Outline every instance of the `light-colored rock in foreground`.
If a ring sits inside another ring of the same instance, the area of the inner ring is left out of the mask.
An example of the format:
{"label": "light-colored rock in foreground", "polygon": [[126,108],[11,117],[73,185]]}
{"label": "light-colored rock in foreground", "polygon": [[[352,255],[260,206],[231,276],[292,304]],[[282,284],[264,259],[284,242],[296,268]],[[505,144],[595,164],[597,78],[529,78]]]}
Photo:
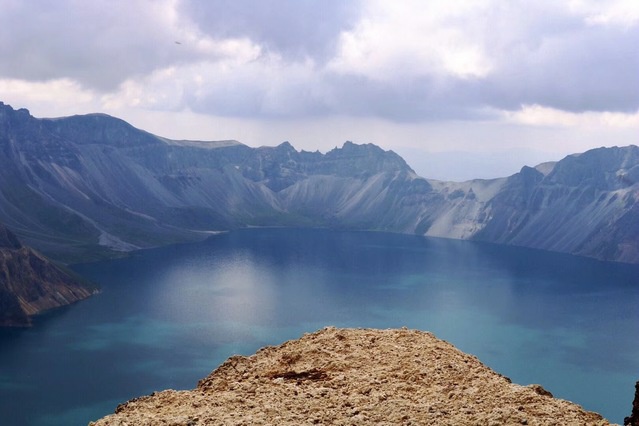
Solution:
{"label": "light-colored rock in foreground", "polygon": [[132,400],[117,407],[116,413],[95,422],[95,426],[118,425],[305,425],[316,424],[349,425],[604,425],[610,424],[598,414],[586,411],[574,403],[557,399],[538,385],[520,386],[482,364],[476,357],[466,354],[429,333],[404,329],[396,330],[347,329],[327,328],[275,347],[265,347],[250,357],[233,356],[190,391],[165,391]]}

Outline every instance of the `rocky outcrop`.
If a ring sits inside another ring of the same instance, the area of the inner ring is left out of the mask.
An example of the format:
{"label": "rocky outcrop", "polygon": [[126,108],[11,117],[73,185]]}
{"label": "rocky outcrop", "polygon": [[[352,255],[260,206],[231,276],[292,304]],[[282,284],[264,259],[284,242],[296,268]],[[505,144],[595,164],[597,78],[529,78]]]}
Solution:
{"label": "rocky outcrop", "polygon": [[28,247],[22,246],[16,237],[7,228],[0,224],[0,326],[27,326],[31,324],[31,317],[44,311],[70,304],[88,297],[94,292],[78,279],[51,262],[43,256]]}
{"label": "rocky outcrop", "polygon": [[26,243],[57,259],[69,262],[116,256],[131,250],[205,238],[208,232],[251,226],[310,226],[398,232],[450,238],[470,239],[558,251],[608,260],[639,263],[639,148],[635,146],[596,149],[549,164],[522,168],[518,174],[504,178],[463,182],[442,182],[420,178],[399,155],[370,144],[360,145],[349,142],[326,153],[297,151],[287,141],[276,147],[251,148],[234,141],[205,142],[168,140],[140,130],[119,119],[100,114],[53,119],[36,119],[25,109],[16,110],[0,102],[0,221],[10,226]]}
{"label": "rocky outcrop", "polygon": [[250,357],[233,356],[190,391],[164,391],[132,400],[117,407],[116,413],[91,424],[99,426],[146,424],[195,425],[245,425],[262,424],[295,425],[317,424],[358,425],[384,424],[461,425],[467,424],[498,425],[603,425],[610,424],[599,415],[570,402],[556,399],[539,385],[519,386],[485,366],[475,357],[465,354],[429,333],[403,329],[397,330],[346,329],[327,328],[276,347],[265,347]]}
{"label": "rocky outcrop", "polygon": [[639,381],[637,381],[635,385],[635,394],[633,402],[631,415],[624,419],[624,426],[639,426]]}

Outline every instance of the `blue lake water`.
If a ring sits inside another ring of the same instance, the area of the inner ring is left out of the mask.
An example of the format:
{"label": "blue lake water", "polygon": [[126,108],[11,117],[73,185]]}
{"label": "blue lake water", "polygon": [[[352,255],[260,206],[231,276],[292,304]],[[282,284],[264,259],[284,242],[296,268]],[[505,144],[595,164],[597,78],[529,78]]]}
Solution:
{"label": "blue lake water", "polygon": [[405,326],[433,332],[519,384],[540,383],[557,397],[569,399],[620,424],[630,412],[635,381],[639,379],[639,266],[609,263],[559,254],[494,245],[395,234],[291,229],[251,229],[216,235],[204,242],[139,252],[125,259],[75,266],[75,270],[102,286],[102,293],[88,300],[41,317],[32,329],[0,331],[0,422],[9,425],[86,425],[89,421],[113,412],[118,402],[166,388],[189,389],[232,354],[251,354],[263,345],[275,345],[328,325],[384,328]]}

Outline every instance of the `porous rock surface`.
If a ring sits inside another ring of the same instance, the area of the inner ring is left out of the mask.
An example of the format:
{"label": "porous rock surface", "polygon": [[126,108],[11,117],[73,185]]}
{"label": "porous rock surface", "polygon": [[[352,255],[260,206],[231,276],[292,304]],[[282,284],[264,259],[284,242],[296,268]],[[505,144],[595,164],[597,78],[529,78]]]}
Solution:
{"label": "porous rock surface", "polygon": [[476,357],[466,354],[429,333],[404,329],[384,330],[362,329],[339,329],[330,327],[275,347],[265,347],[250,357],[232,356],[191,391],[168,390],[132,400],[117,407],[116,413],[91,424],[96,426],[127,425],[309,425],[313,424],[356,425],[604,425],[610,424],[598,414],[586,411],[574,403],[554,398],[539,385],[519,386],[482,364]]}

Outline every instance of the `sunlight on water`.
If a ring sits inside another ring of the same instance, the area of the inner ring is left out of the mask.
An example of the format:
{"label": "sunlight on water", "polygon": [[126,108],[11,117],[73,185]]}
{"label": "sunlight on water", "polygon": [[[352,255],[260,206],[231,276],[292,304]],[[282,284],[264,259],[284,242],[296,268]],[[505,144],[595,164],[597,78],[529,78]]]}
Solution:
{"label": "sunlight on water", "polygon": [[[117,403],[157,390],[190,388],[232,354],[251,354],[261,346],[278,344],[328,325],[384,328],[405,326],[428,331],[479,357],[484,363],[521,384],[539,383],[559,397],[570,399],[619,423],[629,413],[639,364],[639,319],[638,266],[606,263],[531,250],[391,234],[279,229],[258,229],[218,235],[201,244],[183,245],[137,253],[128,259],[77,266],[77,270],[103,286],[102,294],[44,317],[33,329],[0,333],[0,414],[13,424],[36,425],[82,424],[113,411]],[[38,400],[37,408],[27,402]]]}

